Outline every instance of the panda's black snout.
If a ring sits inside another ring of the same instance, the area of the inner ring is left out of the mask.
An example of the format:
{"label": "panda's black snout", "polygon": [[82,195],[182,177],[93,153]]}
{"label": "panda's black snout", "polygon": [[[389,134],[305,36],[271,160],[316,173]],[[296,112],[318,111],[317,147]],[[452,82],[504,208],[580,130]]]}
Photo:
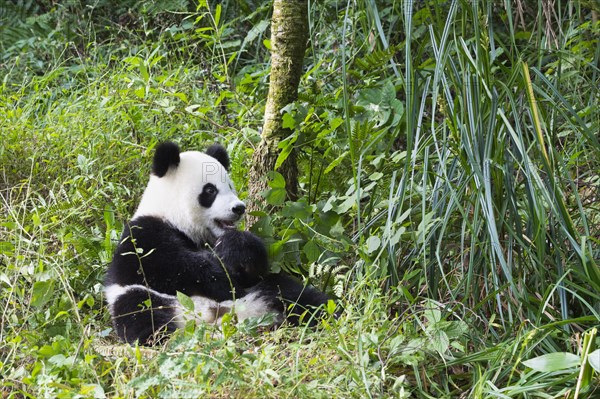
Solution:
{"label": "panda's black snout", "polygon": [[232,208],[232,212],[239,216],[241,216],[245,213],[246,207],[244,204],[238,204]]}

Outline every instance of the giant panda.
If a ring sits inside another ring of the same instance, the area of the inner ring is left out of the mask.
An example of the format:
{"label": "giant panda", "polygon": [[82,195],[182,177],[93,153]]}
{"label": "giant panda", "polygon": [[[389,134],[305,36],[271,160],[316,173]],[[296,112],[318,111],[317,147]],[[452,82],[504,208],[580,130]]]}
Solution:
{"label": "giant panda", "polygon": [[[154,156],[151,175],[136,211],[125,227],[105,277],[105,296],[116,332],[122,341],[151,345],[160,341],[170,333],[185,324],[190,317],[210,323],[219,323],[224,314],[234,311],[239,320],[273,313],[277,324],[286,320],[296,326],[303,320],[314,324],[318,307],[328,301],[328,296],[313,287],[304,285],[286,274],[270,274],[267,251],[262,241],[251,232],[237,230],[246,209],[245,205],[238,197],[228,173],[230,162],[226,149],[218,144],[212,145],[204,152],[194,151],[180,152],[179,146],[172,142],[165,142],[157,146]],[[179,291],[194,301],[194,313],[185,310],[176,297]]]}

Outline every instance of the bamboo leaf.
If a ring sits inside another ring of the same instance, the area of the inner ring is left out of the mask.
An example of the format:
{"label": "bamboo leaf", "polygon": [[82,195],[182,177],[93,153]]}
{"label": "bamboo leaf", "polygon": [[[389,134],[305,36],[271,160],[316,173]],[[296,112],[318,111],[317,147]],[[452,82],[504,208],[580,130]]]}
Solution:
{"label": "bamboo leaf", "polygon": [[547,152],[541,125],[538,107],[535,97],[527,63],[523,62],[521,63],[527,90],[527,95],[532,114],[533,121],[536,134],[542,153],[549,166],[551,163]]}

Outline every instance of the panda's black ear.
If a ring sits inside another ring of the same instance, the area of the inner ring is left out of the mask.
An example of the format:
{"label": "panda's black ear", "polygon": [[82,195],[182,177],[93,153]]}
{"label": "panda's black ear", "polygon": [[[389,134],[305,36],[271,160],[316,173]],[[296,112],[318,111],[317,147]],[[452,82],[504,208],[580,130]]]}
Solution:
{"label": "panda's black ear", "polygon": [[180,159],[180,150],[177,144],[170,142],[165,142],[158,145],[154,157],[152,171],[153,174],[159,177],[163,177],[167,172],[170,166],[178,166]]}
{"label": "panda's black ear", "polygon": [[222,145],[218,144],[214,144],[209,146],[205,152],[208,155],[216,159],[224,166],[227,171],[229,171],[230,163],[229,157],[226,150]]}

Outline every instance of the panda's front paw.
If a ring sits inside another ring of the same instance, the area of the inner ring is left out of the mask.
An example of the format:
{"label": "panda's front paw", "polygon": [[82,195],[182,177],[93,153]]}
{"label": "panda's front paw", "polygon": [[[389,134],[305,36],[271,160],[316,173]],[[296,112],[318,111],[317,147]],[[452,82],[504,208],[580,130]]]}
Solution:
{"label": "panda's front paw", "polygon": [[225,233],[217,240],[214,249],[217,256],[225,266],[231,277],[244,287],[249,287],[258,283],[269,271],[268,256],[265,246],[260,238],[249,232],[232,230]]}

